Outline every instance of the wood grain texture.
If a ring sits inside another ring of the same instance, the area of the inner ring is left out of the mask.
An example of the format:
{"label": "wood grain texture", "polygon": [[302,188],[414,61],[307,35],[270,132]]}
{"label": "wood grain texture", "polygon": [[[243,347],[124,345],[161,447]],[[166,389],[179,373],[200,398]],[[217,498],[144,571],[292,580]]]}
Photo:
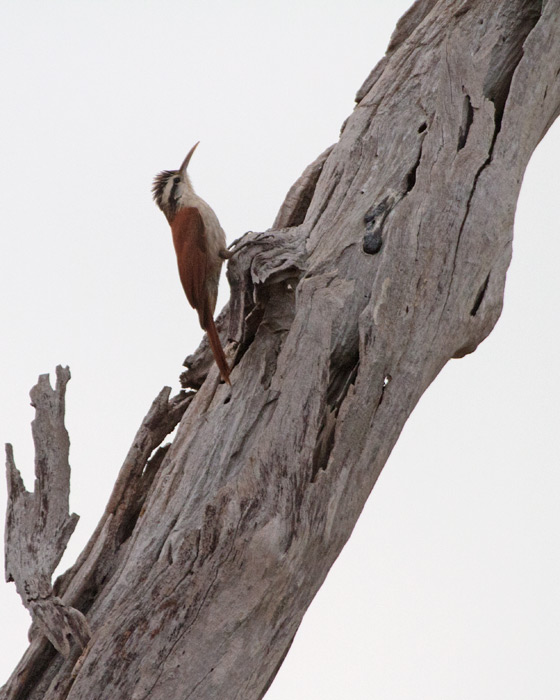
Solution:
{"label": "wood grain texture", "polygon": [[84,615],[55,596],[51,584],[51,576],[57,566],[78,521],[78,515],[68,513],[70,480],[69,451],[69,438],[64,423],[65,388],[70,376],[69,369],[58,366],[56,371],[57,377],[56,388],[52,390],[48,375],[41,375],[37,384],[29,393],[37,414],[31,425],[35,447],[35,491],[31,493],[25,489],[21,476],[15,465],[12,446],[6,444],[8,492],[5,539],[5,572],[7,581],[13,581],[25,607],[31,612],[33,624],[30,634],[31,639],[39,633],[46,636],[56,649],[66,657],[70,652],[70,638],[83,648],[90,638],[89,629]]}
{"label": "wood grain texture", "polygon": [[[303,179],[301,193],[286,200],[279,219],[285,228],[246,235],[244,248],[228,263],[232,295],[223,323],[238,348],[230,387],[218,384],[212,371],[187,406],[175,436],[146,492],[143,508],[106,577],[97,584],[86,611],[93,638],[78,664],[58,657],[32,674],[16,693],[10,686],[0,696],[8,700],[73,700],[262,698],[287,651],[306,610],[348,537],[407,419],[423,392],[449,359],[472,352],[491,331],[500,315],[517,199],[527,161],[560,110],[560,0],[419,0],[400,22],[388,52],[358,93],[358,103],[317,174]],[[375,233],[381,244],[373,255],[364,252],[364,237]]]}
{"label": "wood grain texture", "polygon": [[[53,589],[57,606],[62,602],[67,608],[87,614],[97,591],[104,581],[110,579],[120,559],[124,555],[129,537],[140,515],[147,493],[160,466],[169,446],[160,447],[163,440],[176,426],[194,395],[183,392],[170,399],[170,387],[165,387],[153,402],[138,431],[122,466],[101,520],[85,548],[72,568],[56,580]],[[58,675],[63,668],[62,678],[69,682],[77,659],[81,651],[80,644],[66,648],[67,660],[57,654],[38,628],[30,646],[7,683],[0,692],[1,698],[27,698],[32,686],[38,697],[43,697],[51,685],[59,692],[62,681]],[[36,434],[41,443],[52,444],[58,432],[63,431],[63,450],[66,455],[67,445],[64,435],[62,403],[58,401],[57,423],[44,423],[46,429]],[[66,481],[57,487],[59,503],[68,498],[68,485]],[[68,469],[65,457],[57,468],[57,481],[63,479]],[[36,556],[34,551],[29,566],[32,573]],[[12,494],[9,493],[8,512],[12,509]],[[44,448],[43,444],[37,447],[37,456],[41,455]],[[40,377],[40,383],[48,382],[48,376]],[[6,574],[11,570],[7,561]],[[22,551],[19,544],[16,551]]]}

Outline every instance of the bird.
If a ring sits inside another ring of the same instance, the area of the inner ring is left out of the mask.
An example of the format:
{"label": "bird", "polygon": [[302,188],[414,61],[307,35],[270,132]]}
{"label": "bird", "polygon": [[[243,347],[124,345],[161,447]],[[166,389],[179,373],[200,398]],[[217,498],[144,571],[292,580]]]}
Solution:
{"label": "bird", "polygon": [[197,312],[201,328],[207,332],[211,349],[222,378],[226,383],[230,384],[230,371],[221,342],[216,329],[213,316],[217,299],[219,279],[223,261],[231,257],[232,253],[227,250],[225,234],[215,213],[208,203],[196,194],[190,181],[187,169],[192,156],[200,142],[197,142],[189,151],[178,170],[163,170],[154,179],[152,189],[153,199],[164,214],[171,228],[173,242],[176,254],[180,280],[189,303]]}

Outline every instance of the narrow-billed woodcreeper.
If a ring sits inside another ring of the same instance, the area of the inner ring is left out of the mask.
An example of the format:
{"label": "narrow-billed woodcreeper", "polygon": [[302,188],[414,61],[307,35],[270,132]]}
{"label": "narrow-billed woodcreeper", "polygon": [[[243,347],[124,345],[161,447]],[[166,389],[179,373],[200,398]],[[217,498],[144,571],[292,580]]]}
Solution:
{"label": "narrow-billed woodcreeper", "polygon": [[201,328],[207,332],[210,346],[223,379],[229,384],[229,367],[213,319],[217,298],[219,279],[223,260],[230,257],[231,253],[227,250],[225,234],[212,208],[195,193],[187,173],[187,168],[192,155],[198,145],[198,141],[191,149],[178,170],[163,171],[155,177],[152,190],[155,202],[165,215],[170,225],[177,259],[180,279],[189,303],[197,311]]}

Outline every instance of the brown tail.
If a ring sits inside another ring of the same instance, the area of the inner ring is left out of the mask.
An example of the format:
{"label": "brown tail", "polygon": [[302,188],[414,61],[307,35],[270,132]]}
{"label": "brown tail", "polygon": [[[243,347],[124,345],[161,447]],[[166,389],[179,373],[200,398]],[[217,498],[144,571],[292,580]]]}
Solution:
{"label": "brown tail", "polygon": [[221,375],[223,380],[231,386],[231,383],[229,377],[230,372],[225,355],[212,315],[209,313],[205,319],[205,323],[203,327],[207,332],[210,346]]}

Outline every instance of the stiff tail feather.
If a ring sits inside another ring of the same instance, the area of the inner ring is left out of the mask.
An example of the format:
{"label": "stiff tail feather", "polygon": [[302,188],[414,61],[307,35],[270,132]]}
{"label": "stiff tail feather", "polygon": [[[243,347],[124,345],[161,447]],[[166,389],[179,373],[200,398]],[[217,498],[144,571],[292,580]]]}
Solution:
{"label": "stiff tail feather", "polygon": [[228,384],[231,385],[229,377],[230,371],[212,315],[208,314],[205,325],[205,329],[208,335],[209,343],[217,365],[223,380]]}

